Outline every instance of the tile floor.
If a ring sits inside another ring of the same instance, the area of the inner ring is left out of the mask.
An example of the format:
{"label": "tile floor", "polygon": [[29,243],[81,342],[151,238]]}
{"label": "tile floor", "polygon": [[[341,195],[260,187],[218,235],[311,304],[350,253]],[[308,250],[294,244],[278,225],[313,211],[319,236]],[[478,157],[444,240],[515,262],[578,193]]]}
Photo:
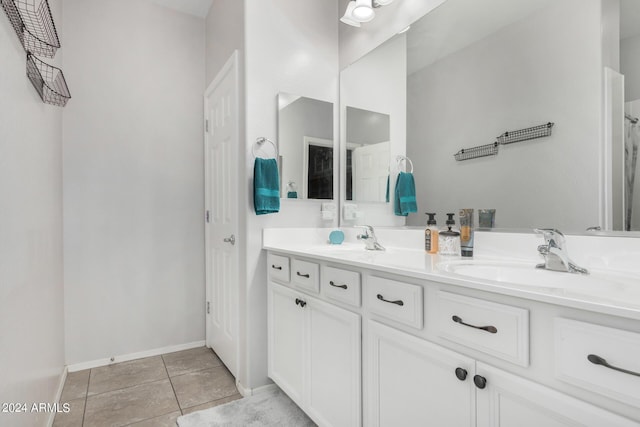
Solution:
{"label": "tile floor", "polygon": [[61,397],[61,403],[70,402],[71,410],[68,414],[60,413],[55,417],[54,427],[99,427],[103,426],[168,427],[175,427],[177,418],[181,415],[215,406],[241,398],[235,386],[235,379],[211,349],[203,347],[146,358],[68,374]]}

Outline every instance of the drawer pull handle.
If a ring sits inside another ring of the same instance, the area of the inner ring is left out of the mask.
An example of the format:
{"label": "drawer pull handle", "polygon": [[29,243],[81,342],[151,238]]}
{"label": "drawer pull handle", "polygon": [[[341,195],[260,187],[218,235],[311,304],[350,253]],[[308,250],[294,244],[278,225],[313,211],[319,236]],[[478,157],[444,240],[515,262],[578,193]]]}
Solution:
{"label": "drawer pull handle", "polygon": [[341,288],[345,290],[349,287],[345,284],[340,284],[342,285],[335,284],[335,282],[334,281],[330,281],[329,283],[332,287]]}
{"label": "drawer pull handle", "polygon": [[592,354],[588,354],[587,358],[590,362],[597,365],[601,365],[610,369],[624,373],[636,376],[640,376],[640,373],[620,368],[611,365],[603,358],[599,356]]}
{"label": "drawer pull handle", "polygon": [[282,266],[280,266],[272,265],[272,269],[278,270],[282,270]]}
{"label": "drawer pull handle", "polygon": [[473,379],[475,384],[477,388],[482,389],[484,389],[486,386],[487,382],[486,378],[483,377],[479,375],[475,375]]}
{"label": "drawer pull handle", "polygon": [[462,325],[470,327],[477,329],[486,331],[493,334],[497,333],[497,328],[493,326],[477,326],[466,323],[459,316],[455,315],[451,317],[453,321]]}
{"label": "drawer pull handle", "polygon": [[455,371],[456,377],[461,381],[462,381],[466,380],[467,376],[467,372],[465,369],[458,367]]}
{"label": "drawer pull handle", "polygon": [[307,303],[303,300],[296,298],[295,303],[301,307],[304,308],[306,304]]}
{"label": "drawer pull handle", "polygon": [[404,304],[405,303],[401,300],[398,300],[394,301],[386,300],[381,294],[377,294],[377,299],[382,301],[385,302],[398,305],[399,306],[403,306]]}
{"label": "drawer pull handle", "polygon": [[306,278],[310,278],[310,275],[308,274],[303,274],[299,272],[297,272],[297,276]]}

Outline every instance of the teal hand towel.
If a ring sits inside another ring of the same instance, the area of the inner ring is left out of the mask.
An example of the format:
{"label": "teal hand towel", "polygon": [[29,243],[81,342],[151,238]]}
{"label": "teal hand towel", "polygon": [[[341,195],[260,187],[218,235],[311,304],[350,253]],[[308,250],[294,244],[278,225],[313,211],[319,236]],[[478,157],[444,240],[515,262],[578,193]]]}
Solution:
{"label": "teal hand towel", "polygon": [[275,159],[270,159],[256,158],[254,164],[254,206],[256,215],[261,215],[279,212],[280,205],[279,180],[278,166]]}
{"label": "teal hand towel", "polygon": [[416,194],[414,177],[412,173],[400,172],[397,178],[395,189],[394,206],[394,213],[398,216],[408,216],[409,213],[417,212]]}

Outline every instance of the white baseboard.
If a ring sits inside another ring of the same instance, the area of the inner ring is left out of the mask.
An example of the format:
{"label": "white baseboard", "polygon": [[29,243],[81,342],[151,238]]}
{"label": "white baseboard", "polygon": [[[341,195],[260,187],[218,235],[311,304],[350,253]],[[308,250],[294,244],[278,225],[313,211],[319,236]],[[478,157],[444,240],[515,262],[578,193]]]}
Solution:
{"label": "white baseboard", "polygon": [[[58,386],[53,403],[57,403],[60,402],[62,393],[68,372],[68,368],[65,366],[62,371],[59,377],[59,381]],[[56,414],[56,411],[52,411],[49,416],[47,423],[47,427],[52,427],[53,425]]]}
{"label": "white baseboard", "polygon": [[106,358],[73,364],[67,366],[68,372],[74,372],[108,365],[116,363],[138,359],[184,350],[205,346],[205,340],[193,342],[143,351],[113,357],[113,361],[111,358]]}
{"label": "white baseboard", "polygon": [[240,382],[236,381],[236,386],[238,390],[243,397],[247,397],[267,392],[276,388],[278,386],[274,383],[258,387],[252,389],[243,386]]}

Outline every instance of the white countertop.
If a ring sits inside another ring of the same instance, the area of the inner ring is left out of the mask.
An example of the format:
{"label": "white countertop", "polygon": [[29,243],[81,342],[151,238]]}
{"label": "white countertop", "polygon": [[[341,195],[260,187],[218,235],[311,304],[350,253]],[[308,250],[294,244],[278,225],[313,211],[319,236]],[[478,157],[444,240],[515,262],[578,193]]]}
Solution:
{"label": "white countertop", "polygon": [[[526,285],[466,276],[447,272],[437,266],[441,263],[469,259],[426,254],[422,248],[423,231],[414,229],[376,230],[380,242],[386,247],[386,251],[365,251],[363,243],[355,240],[356,229],[344,229],[346,240],[342,245],[331,245],[325,242],[330,229],[265,229],[263,235],[263,249],[293,256],[313,258],[328,262],[475,289],[623,317],[640,320],[640,274],[635,269],[640,260],[640,244],[633,239],[611,240],[604,243],[584,239],[619,239],[612,237],[593,237],[577,236],[572,240],[568,237],[567,242],[575,247],[575,256],[569,251],[574,260],[591,271],[589,286],[548,286],[544,284]],[[531,263],[532,269],[540,260],[536,251],[539,238],[534,235],[511,233],[476,233],[474,262],[501,263]],[[572,275],[571,273],[545,271],[541,274]],[[605,255],[594,254],[592,247],[598,247]],[[576,282],[580,279],[566,276]],[[630,260],[631,264],[619,260]],[[612,270],[612,265],[620,268]],[[508,257],[501,253],[509,253]]]}

